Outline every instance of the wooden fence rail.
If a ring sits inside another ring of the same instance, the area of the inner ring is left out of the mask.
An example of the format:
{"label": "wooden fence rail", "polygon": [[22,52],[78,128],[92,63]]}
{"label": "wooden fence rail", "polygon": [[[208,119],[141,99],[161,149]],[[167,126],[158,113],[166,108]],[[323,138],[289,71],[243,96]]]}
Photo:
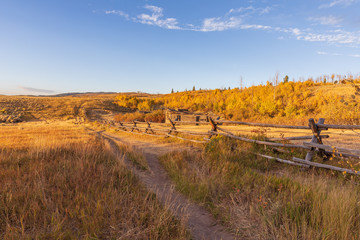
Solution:
{"label": "wooden fence rail", "polygon": [[[294,157],[290,160],[283,159],[258,153],[253,153],[262,157],[284,163],[304,167],[315,167],[328,169],[336,171],[346,172],[350,174],[360,175],[360,171],[356,171],[353,169],[348,169],[337,167],[330,165],[313,162],[313,158],[316,154],[326,159],[332,156],[350,157],[351,158],[360,159],[360,150],[326,145],[323,144],[323,139],[330,137],[321,133],[322,131],[330,129],[360,129],[360,125],[339,125],[325,124],[325,119],[321,118],[316,124],[314,119],[309,119],[309,126],[299,126],[259,123],[236,121],[214,120],[209,117],[209,122],[193,122],[189,121],[185,122],[173,121],[169,118],[169,123],[158,123],[134,121],[130,122],[119,122],[116,124],[111,121],[104,121],[103,124],[109,124],[117,127],[123,131],[129,132],[137,134],[142,134],[159,137],[171,137],[193,142],[198,143],[205,143],[214,135],[219,135],[246,142],[278,148],[281,147],[302,149],[307,151],[305,159],[301,159]],[[242,125],[274,128],[297,129],[303,129],[310,130],[313,135],[277,138],[265,138],[265,140],[257,140],[245,137],[242,137],[218,125]],[[184,130],[178,130],[175,126],[181,124],[200,125],[210,125],[211,129],[207,132],[188,131]],[[204,140],[196,140],[187,138],[181,135],[202,136],[210,136]],[[287,142],[294,140],[308,140],[311,142],[304,142],[301,144],[292,144]],[[166,128],[152,128],[152,124]],[[138,126],[138,124],[146,124],[146,127]]]}
{"label": "wooden fence rail", "polygon": [[246,142],[258,144],[263,145],[279,147],[297,148],[306,149],[310,149],[310,147],[308,147],[301,145],[289,144],[279,143],[264,141],[256,140],[243,137],[236,136],[232,134],[220,133],[222,132],[209,131],[211,134],[216,135],[216,134],[239,140]]}
{"label": "wooden fence rail", "polygon": [[257,126],[262,127],[279,128],[300,129],[311,129],[307,126],[300,126],[282,125],[274,124],[256,123],[245,122],[235,121],[234,121],[216,120],[214,122],[219,124],[227,124],[240,125]]}
{"label": "wooden fence rail", "polygon": [[360,125],[338,125],[322,124],[317,124],[318,127],[323,128],[327,128],[331,129],[329,128],[336,129],[360,129]]}

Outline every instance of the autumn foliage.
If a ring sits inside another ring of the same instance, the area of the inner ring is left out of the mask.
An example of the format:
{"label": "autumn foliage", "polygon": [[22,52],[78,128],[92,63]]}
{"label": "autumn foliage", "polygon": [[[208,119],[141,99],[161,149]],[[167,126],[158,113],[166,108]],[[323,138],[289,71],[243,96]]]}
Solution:
{"label": "autumn foliage", "polygon": [[360,95],[357,87],[358,81],[342,81],[341,84],[327,83],[326,82],[316,83],[311,80],[303,82],[292,82],[294,81],[283,82],[275,86],[269,82],[263,85],[254,86],[242,89],[237,88],[231,89],[223,89],[192,91],[186,91],[159,96],[155,98],[138,98],[134,96],[128,96],[120,95],[116,97],[116,103],[120,106],[141,110],[152,110],[162,108],[184,108],[193,111],[207,112],[211,111],[226,119],[233,120],[244,120],[261,122],[284,122],[302,124],[307,122],[308,118],[315,118],[324,117],[328,123],[355,124],[360,124]]}

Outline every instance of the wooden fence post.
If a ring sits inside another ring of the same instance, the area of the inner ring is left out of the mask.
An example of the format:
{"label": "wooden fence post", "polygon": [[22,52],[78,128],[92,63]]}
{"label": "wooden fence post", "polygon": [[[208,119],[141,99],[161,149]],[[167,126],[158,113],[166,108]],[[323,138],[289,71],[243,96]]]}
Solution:
{"label": "wooden fence post", "polygon": [[[310,143],[312,143],[323,144],[322,139],[320,135],[322,129],[318,128],[318,127],[315,123],[314,119],[310,117],[309,122],[309,126],[312,131],[313,135],[312,139]],[[306,161],[311,161],[315,152],[315,149],[317,148],[311,147],[311,149],[307,154],[305,158]],[[325,120],[324,118],[320,118],[318,121],[318,124],[324,124]],[[319,153],[323,158],[324,154],[324,151],[321,149],[319,149]]]}
{"label": "wooden fence post", "polygon": [[[211,125],[212,129],[211,131],[216,132],[217,132],[217,123],[215,123],[211,117],[209,117],[209,121]],[[210,139],[211,138],[213,134],[210,133],[209,138]]]}
{"label": "wooden fence post", "polygon": [[152,131],[150,132],[154,134],[154,131],[152,130],[150,122],[146,121],[146,122],[148,125],[148,126],[145,130],[145,132],[146,134],[148,130]]}
{"label": "wooden fence post", "polygon": [[133,124],[134,124],[131,130],[132,133],[137,127],[135,120],[133,120]]}
{"label": "wooden fence post", "polygon": [[170,134],[172,131],[173,130],[177,131],[176,130],[176,126],[175,128],[176,123],[174,123],[169,117],[168,119],[170,122],[172,126],[172,127],[169,132]]}
{"label": "wooden fence post", "polygon": [[213,131],[217,132],[217,124],[213,121],[211,117],[209,117],[210,123],[212,127],[212,131]]}
{"label": "wooden fence post", "polygon": [[125,131],[126,131],[126,129],[121,121],[119,120],[118,122],[120,126],[118,127],[121,129]]}

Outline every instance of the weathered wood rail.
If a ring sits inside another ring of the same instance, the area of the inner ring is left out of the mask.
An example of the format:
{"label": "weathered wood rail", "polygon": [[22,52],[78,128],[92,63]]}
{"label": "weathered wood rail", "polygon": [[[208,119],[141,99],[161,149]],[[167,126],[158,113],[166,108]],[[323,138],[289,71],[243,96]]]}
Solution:
{"label": "weathered wood rail", "polygon": [[[283,159],[258,153],[253,153],[262,157],[284,163],[304,167],[315,167],[350,173],[348,174],[360,175],[360,172],[353,169],[342,168],[330,165],[314,162],[313,161],[315,155],[318,155],[325,160],[334,156],[339,156],[345,158],[360,159],[360,149],[352,149],[327,145],[323,144],[323,139],[329,138],[329,135],[321,134],[321,132],[330,129],[338,129],[351,130],[360,129],[360,125],[341,125],[325,124],[325,119],[320,118],[316,124],[314,119],[309,119],[309,126],[299,126],[259,123],[254,123],[237,121],[214,120],[209,117],[209,122],[177,122],[169,119],[169,123],[158,123],[134,121],[130,122],[123,122],[103,121],[102,124],[115,126],[120,130],[133,133],[159,137],[168,137],[177,138],[186,141],[190,141],[196,143],[206,143],[214,135],[219,135],[245,142],[268,146],[276,149],[283,148],[291,148],[300,149],[306,151],[306,158],[302,159],[294,157],[290,160]],[[277,138],[265,138],[265,140],[257,140],[250,138],[241,136],[223,128],[226,125],[240,125],[288,129],[301,129],[311,131],[312,135]],[[178,130],[176,126],[181,124],[200,125],[208,125],[212,128],[208,132]],[[295,140],[310,140],[310,142],[304,142],[301,144],[293,144],[289,142]],[[205,140],[195,140],[184,136],[194,136],[201,137]],[[145,125],[147,126],[138,126],[138,124]],[[208,139],[203,137],[208,135]]]}

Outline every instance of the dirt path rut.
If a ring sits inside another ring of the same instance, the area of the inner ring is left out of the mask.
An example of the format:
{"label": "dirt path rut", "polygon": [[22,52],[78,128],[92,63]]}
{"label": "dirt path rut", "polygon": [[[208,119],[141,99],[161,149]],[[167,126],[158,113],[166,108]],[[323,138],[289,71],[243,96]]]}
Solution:
{"label": "dirt path rut", "polygon": [[159,144],[143,141],[130,139],[122,136],[101,132],[103,133],[99,133],[109,144],[113,152],[120,156],[120,152],[116,143],[121,143],[130,145],[136,149],[143,152],[148,163],[149,171],[142,171],[135,168],[130,162],[125,159],[125,163],[139,178],[151,192],[155,193],[162,204],[167,205],[174,215],[181,219],[185,219],[193,237],[196,239],[236,239],[233,235],[227,232],[209,213],[206,209],[188,200],[186,197],[174,190],[174,186],[171,181],[166,172],[160,164],[158,160],[158,156],[176,149],[176,145],[166,144]]}

